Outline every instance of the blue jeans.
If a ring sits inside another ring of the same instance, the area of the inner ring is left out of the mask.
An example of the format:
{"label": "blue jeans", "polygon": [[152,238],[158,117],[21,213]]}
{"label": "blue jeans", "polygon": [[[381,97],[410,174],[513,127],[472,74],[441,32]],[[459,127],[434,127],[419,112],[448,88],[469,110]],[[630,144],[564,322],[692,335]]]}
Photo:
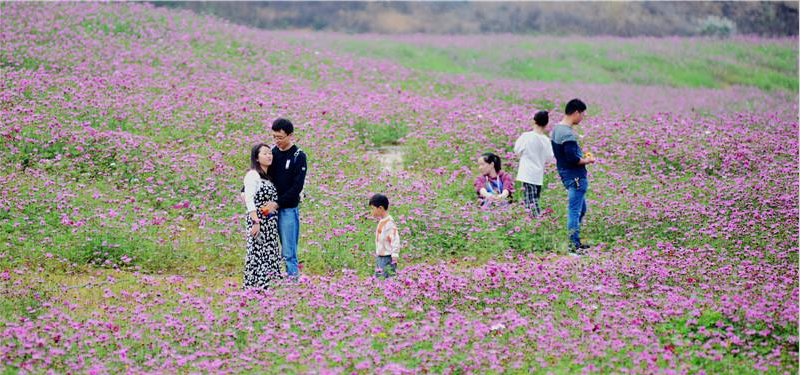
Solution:
{"label": "blue jeans", "polygon": [[376,264],[375,277],[380,278],[382,277],[385,278],[391,277],[395,275],[397,270],[396,268],[396,264],[393,264],[391,256],[376,256]]}
{"label": "blue jeans", "polygon": [[281,243],[283,257],[286,264],[286,269],[288,276],[293,277],[298,276],[298,268],[297,249],[299,237],[299,207],[293,207],[295,208],[278,209],[278,231]]}
{"label": "blue jeans", "polygon": [[567,218],[567,226],[571,245],[575,248],[581,247],[580,234],[580,227],[587,210],[585,195],[588,190],[589,186],[588,180],[585,176],[584,178],[563,179],[562,181],[568,193]]}

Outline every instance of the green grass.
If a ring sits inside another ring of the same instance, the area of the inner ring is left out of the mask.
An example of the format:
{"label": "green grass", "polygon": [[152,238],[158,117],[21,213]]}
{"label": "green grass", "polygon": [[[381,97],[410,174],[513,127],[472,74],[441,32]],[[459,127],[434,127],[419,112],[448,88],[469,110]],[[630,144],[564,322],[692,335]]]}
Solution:
{"label": "green grass", "polygon": [[360,143],[370,146],[397,145],[400,139],[406,136],[409,130],[407,124],[399,120],[392,120],[385,123],[372,123],[360,120],[353,125],[354,136],[358,139]]}
{"label": "green grass", "polygon": [[371,43],[352,40],[341,42],[341,47],[345,50],[351,52],[367,57],[374,57],[390,59],[410,68],[425,71],[462,74],[471,72],[470,68],[458,59],[470,57],[465,52],[453,54],[451,50],[446,50],[432,47],[416,46],[398,42],[384,41],[380,43]]}
{"label": "green grass", "polygon": [[80,25],[87,34],[97,33],[101,33],[105,35],[116,34],[140,37],[141,35],[136,31],[134,26],[130,21],[114,17],[109,17],[113,18],[113,22],[110,23],[102,21],[100,18],[88,19],[81,22]]}
{"label": "green grass", "polygon": [[198,60],[213,64],[218,60],[228,61],[236,64],[249,63],[256,63],[251,59],[254,55],[255,47],[247,43],[242,42],[236,39],[225,36],[218,33],[212,33],[204,35],[205,39],[191,39],[189,43],[195,56]]}
{"label": "green grass", "polygon": [[12,296],[4,292],[4,298],[0,300],[0,321],[12,321],[16,318],[23,317],[34,319],[42,312],[42,301],[47,299],[44,293],[40,291],[30,290],[23,293],[19,293]]}
{"label": "green grass", "polygon": [[533,106],[533,108],[545,110],[552,110],[556,107],[556,103],[551,100],[543,98],[526,98],[515,92],[505,92],[501,93],[496,93],[495,98],[511,104],[522,105],[528,105]]}
{"label": "green grass", "polygon": [[[432,94],[447,98],[452,98],[457,94],[466,93],[466,89],[463,87],[455,84],[440,82],[432,74],[425,72],[427,73],[418,73],[407,79],[392,83],[398,84],[401,90],[421,93],[429,95]],[[477,92],[470,92],[468,93],[481,96],[481,94]]]}
{"label": "green grass", "polygon": [[[43,68],[46,70],[50,69],[51,64],[46,61],[27,55],[24,48],[22,48],[18,51],[14,51],[17,57],[17,61],[13,62],[4,56],[0,56],[0,68],[20,69],[31,70],[37,70]],[[30,93],[23,93],[26,99],[31,99]],[[18,60],[20,57],[22,61]]]}
{"label": "green grass", "polygon": [[686,41],[672,51],[655,51],[647,45],[653,41],[624,40],[597,42],[564,41],[559,39],[544,39],[538,44],[527,42],[510,45],[499,44],[490,49],[449,48],[415,45],[393,41],[372,42],[356,40],[339,41],[333,46],[360,56],[390,60],[419,72],[458,74],[475,74],[489,78],[509,78],[539,81],[595,83],[621,83],[717,88],[732,85],[754,86],[766,90],[784,90],[798,93],[798,49],[791,44],[782,45],[777,43],[759,45],[738,41],[720,42],[708,40]]}
{"label": "green grass", "polygon": [[[763,323],[748,324],[742,320],[734,321],[715,310],[705,310],[697,318],[685,317],[677,318],[665,323],[660,324],[655,327],[655,331],[664,345],[672,345],[678,342],[687,342],[700,341],[700,343],[689,348],[684,346],[676,346],[676,354],[687,353],[691,354],[691,349],[707,342],[711,336],[701,333],[701,331],[714,332],[724,335],[728,332],[732,332],[742,338],[744,342],[753,343],[753,350],[763,355],[767,355],[776,347],[786,346],[784,353],[798,352],[798,344],[790,344],[789,337],[797,337],[797,327],[773,327],[771,335],[765,337],[745,333],[747,329],[753,329],[759,331],[766,328]],[[753,363],[737,355],[732,349],[741,349],[735,345],[728,348],[716,343],[713,347],[722,353],[722,359],[718,361],[695,356],[691,358],[691,363],[712,373],[748,373],[754,371]],[[782,360],[789,368],[794,360],[783,356]],[[773,335],[787,338],[787,340],[779,341],[775,339]],[[767,345],[759,345],[763,343]]]}
{"label": "green grass", "polygon": [[[32,261],[58,268],[66,267],[59,259],[65,259],[70,264],[106,267],[140,268],[146,271],[172,270],[178,272],[189,270],[195,271],[201,266],[214,266],[222,273],[238,271],[241,266],[240,245],[231,243],[227,235],[202,229],[192,211],[174,210],[168,208],[178,202],[170,199],[158,200],[159,196],[169,196],[169,192],[162,191],[154,195],[142,190],[135,194],[137,207],[162,211],[166,224],[141,227],[136,233],[130,231],[136,217],[130,204],[123,204],[113,207],[119,214],[119,219],[111,220],[96,217],[97,212],[108,213],[109,207],[105,201],[91,198],[94,191],[102,194],[105,199],[124,202],[132,196],[95,179],[92,175],[82,176],[63,175],[62,179],[74,181],[65,185],[65,191],[78,193],[69,202],[79,208],[78,216],[87,218],[83,226],[73,227],[62,224],[56,198],[56,192],[45,189],[37,180],[20,178],[13,182],[13,187],[38,191],[35,203],[30,203],[21,208],[0,211],[0,238],[5,238],[0,244],[9,243],[8,254],[17,261]],[[201,200],[213,202],[218,197],[202,195],[203,182],[188,184],[173,181],[176,190],[189,192],[185,195],[191,203]],[[230,204],[224,215],[234,216],[239,207]],[[137,180],[127,184],[135,187],[145,179],[142,175]],[[216,223],[208,223],[206,228],[215,228]],[[53,254],[54,258],[46,259],[45,253]],[[123,255],[131,259],[123,262]],[[112,175],[125,176],[112,171]]]}

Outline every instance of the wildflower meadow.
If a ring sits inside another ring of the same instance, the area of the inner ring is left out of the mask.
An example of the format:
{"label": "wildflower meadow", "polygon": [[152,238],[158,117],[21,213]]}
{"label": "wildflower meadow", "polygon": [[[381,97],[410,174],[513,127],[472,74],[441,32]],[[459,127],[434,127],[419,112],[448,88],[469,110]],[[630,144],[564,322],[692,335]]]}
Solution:
{"label": "wildflower meadow", "polygon": [[[799,83],[797,38],[638,38],[489,35],[463,36],[389,36],[262,30],[235,25],[217,18],[140,3],[0,3],[0,366],[3,374],[128,373],[511,374],[624,373],[641,374],[798,373],[799,361]],[[541,218],[529,217],[519,202],[497,211],[480,210],[472,187],[478,155],[491,150],[502,158],[504,171],[516,173],[515,138],[532,128],[536,110],[549,110],[555,125],[568,99],[579,97],[588,105],[587,116],[578,128],[581,144],[599,160],[589,168],[588,212],[581,233],[594,245],[584,257],[567,256],[566,195],[552,163],[545,172]],[[298,146],[308,155],[309,166],[301,209],[300,255],[302,278],[260,291],[242,289],[246,209],[239,195],[252,144],[273,141],[269,123],[280,116],[294,121]],[[403,242],[397,276],[386,280],[373,278],[375,222],[366,203],[373,193],[386,193]]]}

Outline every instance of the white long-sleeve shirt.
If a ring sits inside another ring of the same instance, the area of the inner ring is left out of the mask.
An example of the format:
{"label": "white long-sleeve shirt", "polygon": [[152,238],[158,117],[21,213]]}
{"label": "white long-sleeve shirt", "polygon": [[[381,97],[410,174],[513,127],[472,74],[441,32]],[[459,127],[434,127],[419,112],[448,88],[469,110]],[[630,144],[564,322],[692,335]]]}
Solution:
{"label": "white long-sleeve shirt", "polygon": [[244,187],[244,197],[247,210],[248,213],[256,210],[255,200],[255,196],[260,187],[261,181],[261,177],[256,170],[251,170],[246,173],[243,181]]}
{"label": "white long-sleeve shirt", "polygon": [[389,215],[379,221],[376,231],[375,243],[376,245],[376,256],[385,256],[390,255],[395,259],[399,258],[400,240],[397,227],[394,222],[394,219]]}
{"label": "white long-sleeve shirt", "polygon": [[516,154],[520,155],[520,162],[516,179],[523,182],[536,185],[542,185],[545,165],[545,163],[554,159],[553,151],[550,139],[546,136],[533,131],[522,133],[515,143],[514,150]]}

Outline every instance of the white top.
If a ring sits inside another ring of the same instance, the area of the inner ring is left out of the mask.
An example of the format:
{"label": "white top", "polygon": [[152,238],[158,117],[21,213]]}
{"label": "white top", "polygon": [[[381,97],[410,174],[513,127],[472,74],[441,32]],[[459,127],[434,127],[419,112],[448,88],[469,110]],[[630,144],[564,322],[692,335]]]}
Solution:
{"label": "white top", "polygon": [[522,134],[515,143],[514,149],[515,153],[521,156],[516,180],[535,185],[542,185],[545,163],[553,160],[554,156],[550,138],[533,130]]}
{"label": "white top", "polygon": [[256,194],[260,187],[261,181],[261,177],[256,170],[251,170],[246,173],[244,180],[244,193],[243,193],[248,213],[256,210],[255,201],[254,199]]}
{"label": "white top", "polygon": [[376,245],[376,256],[384,256],[391,255],[391,257],[396,259],[399,257],[400,241],[397,226],[396,226],[392,217],[389,215],[379,221],[376,231],[375,243]]}

